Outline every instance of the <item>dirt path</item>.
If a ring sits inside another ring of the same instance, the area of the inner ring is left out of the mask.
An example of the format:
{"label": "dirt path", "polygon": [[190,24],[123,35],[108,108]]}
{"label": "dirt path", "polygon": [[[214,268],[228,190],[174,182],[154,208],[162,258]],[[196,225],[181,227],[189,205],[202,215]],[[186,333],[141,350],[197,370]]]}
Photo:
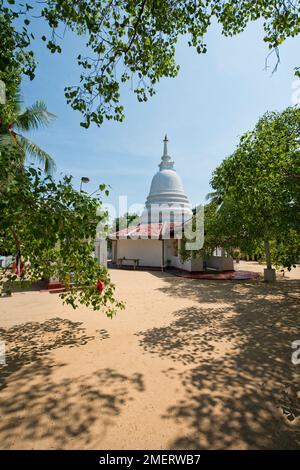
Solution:
{"label": "dirt path", "polygon": [[56,294],[33,292],[15,294],[12,298],[0,299],[0,337],[6,342],[7,366],[0,366],[0,448],[5,449],[112,449],[249,448],[300,448],[300,367],[291,363],[291,342],[300,338],[300,268],[274,285],[266,285],[261,282],[201,281],[178,278],[166,274],[134,271],[112,271],[112,277],[118,288],[118,296],[126,301],[127,309],[112,320],[85,308],[75,311],[62,305]]}

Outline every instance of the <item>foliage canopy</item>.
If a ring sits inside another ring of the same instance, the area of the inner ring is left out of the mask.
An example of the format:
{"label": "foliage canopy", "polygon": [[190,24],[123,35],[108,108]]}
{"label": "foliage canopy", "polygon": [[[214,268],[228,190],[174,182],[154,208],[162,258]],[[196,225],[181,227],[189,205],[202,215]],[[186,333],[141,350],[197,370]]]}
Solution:
{"label": "foliage canopy", "polygon": [[167,0],[79,0],[53,0],[25,2],[14,0],[0,0],[0,41],[1,45],[0,58],[0,79],[4,80],[10,93],[16,88],[18,79],[15,70],[34,78],[36,62],[32,49],[36,22],[42,22],[45,32],[41,37],[48,49],[53,53],[61,53],[64,46],[63,39],[67,31],[83,37],[85,45],[82,51],[78,51],[77,60],[81,70],[79,84],[65,88],[65,95],[72,108],[81,112],[83,116],[82,126],[88,127],[92,121],[99,125],[106,119],[124,120],[124,109],[120,99],[121,85],[129,81],[139,101],[145,101],[155,93],[155,85],[164,77],[174,77],[178,74],[179,66],[175,60],[175,48],[180,37],[184,36],[190,46],[195,47],[198,53],[205,53],[207,49],[205,40],[208,29],[213,19],[220,23],[224,36],[231,36],[242,32],[249,22],[262,19],[265,34],[264,39],[271,51],[278,51],[278,47],[289,37],[294,37],[299,33],[300,23],[300,1],[279,0],[185,0],[181,1]]}
{"label": "foliage canopy", "polygon": [[270,241],[274,263],[289,268],[297,261],[300,255],[300,144],[300,108],[288,108],[281,113],[273,112],[266,113],[258,122],[254,130],[243,135],[235,152],[228,158],[214,171],[211,183],[214,192],[211,196],[212,200],[207,209],[206,230],[208,236],[216,246],[232,247],[239,247],[249,253],[259,250],[263,251],[263,244]]}
{"label": "foliage canopy", "polygon": [[10,254],[16,259],[22,257],[26,265],[20,277],[13,269],[0,270],[0,291],[5,289],[12,281],[21,280],[21,283],[37,281],[43,278],[56,278],[69,285],[66,291],[60,294],[64,301],[76,308],[80,303],[98,310],[103,310],[110,317],[119,309],[123,309],[123,304],[114,299],[114,286],[111,282],[106,268],[100,265],[93,255],[95,238],[100,222],[105,223],[106,214],[99,212],[101,205],[101,191],[106,190],[103,184],[93,199],[84,192],[77,192],[72,185],[72,178],[66,176],[57,183],[50,175],[44,176],[41,170],[20,164],[14,152],[7,151],[0,154],[0,212],[1,216],[0,233],[0,253]]}

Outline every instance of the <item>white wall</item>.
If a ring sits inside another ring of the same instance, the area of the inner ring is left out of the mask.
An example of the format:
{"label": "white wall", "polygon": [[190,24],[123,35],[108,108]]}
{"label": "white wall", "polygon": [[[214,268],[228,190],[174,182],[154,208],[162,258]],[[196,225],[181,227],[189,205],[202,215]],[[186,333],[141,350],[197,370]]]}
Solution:
{"label": "white wall", "polygon": [[167,266],[168,265],[167,261],[169,260],[171,264],[170,265],[172,267],[183,269],[189,271],[191,270],[191,263],[189,260],[184,262],[182,262],[179,255],[180,245],[180,240],[178,240],[178,256],[175,255],[174,246],[175,240],[166,240],[164,241],[165,249],[165,266]]}
{"label": "white wall", "polygon": [[171,259],[171,266],[188,271],[191,271],[191,260],[182,261],[178,255],[178,257],[172,256]]}
{"label": "white wall", "polygon": [[[117,259],[125,257],[125,258],[138,259],[140,260],[139,264],[142,266],[157,267],[161,267],[162,259],[162,240],[145,239],[127,240],[120,239],[122,240],[117,240]],[[128,264],[132,264],[132,262],[128,262]],[[126,262],[123,263],[126,265]]]}
{"label": "white wall", "polygon": [[[162,240],[144,239],[128,240],[121,239],[113,242],[113,260],[115,263],[119,259],[124,257],[128,259],[140,259],[140,266],[161,267],[162,259]],[[174,253],[174,247],[173,240],[164,240],[164,263],[167,267],[167,260],[171,260],[171,266],[180,269],[188,271],[203,271],[203,260],[198,258],[185,261],[181,261],[179,251],[177,257]],[[134,263],[124,261],[124,265],[130,265]]]}
{"label": "white wall", "polygon": [[5,268],[11,265],[12,265],[13,261],[14,261],[12,256],[0,256],[0,267]]}
{"label": "white wall", "polygon": [[171,260],[171,266],[180,269],[185,270],[190,272],[195,271],[203,271],[203,262],[202,258],[193,258],[189,260],[182,261],[180,257],[180,244],[181,240],[178,240],[179,245],[178,246],[178,256],[175,255],[174,250],[174,240],[165,240],[165,265],[167,265],[167,260]]}

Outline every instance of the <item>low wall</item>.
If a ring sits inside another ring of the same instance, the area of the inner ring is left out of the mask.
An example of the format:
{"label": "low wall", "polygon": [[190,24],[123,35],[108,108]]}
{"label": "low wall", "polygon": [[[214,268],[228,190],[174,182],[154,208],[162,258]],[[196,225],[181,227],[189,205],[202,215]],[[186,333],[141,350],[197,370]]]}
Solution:
{"label": "low wall", "polygon": [[203,271],[203,259],[201,258],[192,258],[191,261],[191,271],[194,272]]}
{"label": "low wall", "polygon": [[211,268],[216,270],[219,271],[230,271],[234,270],[233,258],[229,257],[210,256],[210,257],[205,258],[206,266],[207,268]]}

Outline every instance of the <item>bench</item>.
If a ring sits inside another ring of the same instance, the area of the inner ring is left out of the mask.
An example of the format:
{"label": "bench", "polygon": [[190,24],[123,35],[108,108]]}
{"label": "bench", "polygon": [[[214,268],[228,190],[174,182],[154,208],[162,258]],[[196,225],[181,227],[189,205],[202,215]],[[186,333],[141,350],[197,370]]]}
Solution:
{"label": "bench", "polygon": [[122,257],[124,258],[118,258],[117,263],[117,267],[120,268],[123,266],[123,262],[126,261],[133,262],[133,267],[135,271],[138,266],[139,268],[139,259],[133,259]]}

